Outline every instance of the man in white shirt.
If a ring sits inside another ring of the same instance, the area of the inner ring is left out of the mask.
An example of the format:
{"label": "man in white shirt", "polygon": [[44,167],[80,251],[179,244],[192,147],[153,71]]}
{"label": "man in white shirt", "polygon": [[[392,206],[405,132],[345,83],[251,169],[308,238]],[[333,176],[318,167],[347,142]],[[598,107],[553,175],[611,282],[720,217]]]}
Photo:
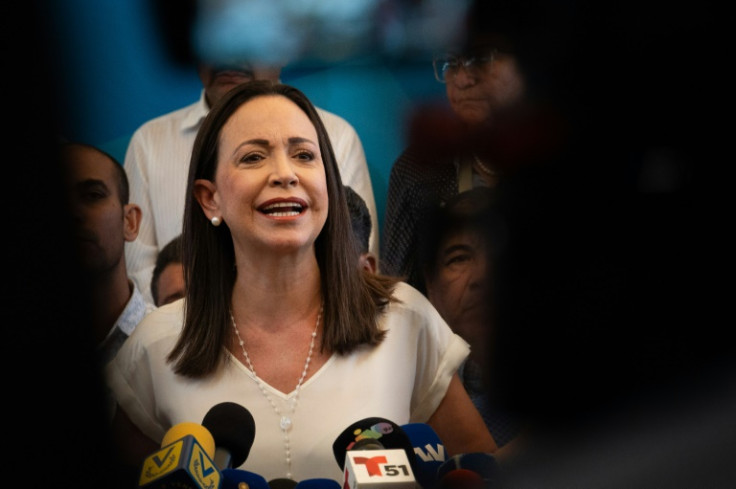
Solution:
{"label": "man in white shirt", "polygon": [[70,142],[61,144],[60,155],[66,179],[66,188],[73,219],[77,250],[82,272],[91,293],[93,307],[91,313],[94,339],[101,364],[110,360],[145,315],[155,309],[152,305],[145,302],[140,290],[127,275],[124,251],[124,245],[136,239],[141,218],[140,207],[129,200],[129,185],[121,165],[109,154],[95,147],[81,143]]}
{"label": "man in white shirt", "polygon": [[[148,302],[153,303],[149,287],[157,255],[163,246],[181,233],[187,180],[191,153],[197,132],[210,107],[237,84],[256,79],[279,80],[281,67],[258,66],[243,62],[227,66],[198,65],[198,73],[204,87],[198,102],[145,122],[133,135],[125,156],[124,167],[130,182],[131,200],[139,204],[143,215],[137,240],[126,244],[126,260],[129,274],[136,283]],[[365,154],[357,132],[347,121],[337,115],[318,108],[319,113],[330,137],[343,183],[353,188],[365,201],[368,207],[373,225],[370,240],[370,251],[378,255],[378,226],[375,201]]]}

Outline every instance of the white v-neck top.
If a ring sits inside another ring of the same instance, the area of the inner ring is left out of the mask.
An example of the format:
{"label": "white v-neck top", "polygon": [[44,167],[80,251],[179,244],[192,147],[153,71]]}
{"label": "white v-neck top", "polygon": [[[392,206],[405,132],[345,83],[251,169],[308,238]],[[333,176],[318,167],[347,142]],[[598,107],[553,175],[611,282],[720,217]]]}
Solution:
{"label": "white v-neck top", "polygon": [[[392,302],[380,322],[381,328],[388,330],[385,340],[375,348],[363,348],[348,356],[334,355],[302,385],[290,435],[292,458],[292,479],[299,481],[311,478],[331,478],[342,483],[342,473],[332,451],[332,443],[342,431],[356,421],[370,417],[382,417],[401,425],[412,422],[426,422],[443,398],[453,375],[469,353],[469,345],[451,330],[427,299],[415,289],[404,283],[398,283],[394,295],[402,302]],[[260,474],[268,480],[286,477],[285,451],[279,418],[263,394],[248,368],[233,356],[212,376],[203,380],[192,380],[176,375],[165,359],[177,340],[183,321],[182,299],[154,311],[144,318],[106,369],[107,380],[120,405],[139,428],[154,440],[160,442],[168,429],[175,424],[186,421],[200,423],[211,407],[221,402],[236,402],[247,408],[254,417],[256,428],[255,439],[248,458],[239,468]],[[268,386],[268,392],[283,414],[289,411],[288,395]]]}

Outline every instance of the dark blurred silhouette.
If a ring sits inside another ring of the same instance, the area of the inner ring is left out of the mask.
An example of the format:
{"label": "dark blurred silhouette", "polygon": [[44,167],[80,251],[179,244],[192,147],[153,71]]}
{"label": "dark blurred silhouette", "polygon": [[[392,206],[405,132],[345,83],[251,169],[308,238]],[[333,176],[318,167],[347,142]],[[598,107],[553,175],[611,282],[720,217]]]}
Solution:
{"label": "dark blurred silhouette", "polygon": [[524,119],[502,129],[516,144],[505,155],[505,177],[497,184],[497,206],[508,239],[495,255],[494,331],[488,383],[495,399],[531,424],[526,440],[505,463],[506,487],[675,487],[734,487],[736,472],[728,459],[736,447],[736,374],[732,342],[726,340],[722,326],[723,291],[712,272],[723,267],[719,178],[711,163],[719,159],[719,108],[723,92],[717,90],[723,61],[713,40],[714,15],[707,7],[656,2],[588,3],[581,2],[501,2],[476,3],[473,29],[512,32],[536,112],[544,112],[559,142],[530,153],[523,149],[535,140]]}
{"label": "dark blurred silhouette", "polygon": [[56,159],[56,141],[61,119],[57,109],[61,95],[55,75],[49,68],[49,40],[45,36],[49,31],[39,1],[3,7],[2,18],[18,22],[22,29],[4,29],[0,39],[4,62],[21,76],[3,76],[2,90],[7,96],[3,107],[7,123],[2,132],[3,148],[7,151],[2,205],[6,210],[6,239],[2,305],[5,322],[2,354],[5,383],[5,418],[13,435],[12,450],[13,482],[24,487],[48,487],[71,485],[84,488],[119,487],[105,416],[103,383],[97,367],[90,316],[90,297],[79,272],[60,165]]}

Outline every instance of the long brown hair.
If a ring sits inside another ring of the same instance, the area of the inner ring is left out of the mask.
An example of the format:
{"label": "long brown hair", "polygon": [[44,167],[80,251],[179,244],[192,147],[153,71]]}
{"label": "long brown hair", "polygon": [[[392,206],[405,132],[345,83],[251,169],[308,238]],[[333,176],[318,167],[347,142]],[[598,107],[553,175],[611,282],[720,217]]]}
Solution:
{"label": "long brown hair", "polygon": [[238,86],[212,107],[197,134],[190,163],[183,223],[182,248],[186,293],[184,305],[184,326],[176,344],[167,360],[175,363],[175,372],[196,379],[214,372],[225,355],[226,348],[232,340],[230,312],[232,293],[236,277],[233,241],[226,222],[217,227],[211,225],[194,196],[194,182],[198,179],[213,180],[216,171],[219,135],[224,124],[241,105],[256,97],[274,95],[282,96],[292,101],[304,111],[316,129],[325,170],[329,203],[326,222],[315,243],[316,258],[320,271],[324,305],[324,329],[321,350],[346,354],[361,345],[378,345],[386,333],[378,328],[378,318],[392,297],[396,279],[362,272],[358,266],[358,248],[353,236],[345,194],[328,134],[313,105],[301,91],[288,85],[266,81],[253,81]]}

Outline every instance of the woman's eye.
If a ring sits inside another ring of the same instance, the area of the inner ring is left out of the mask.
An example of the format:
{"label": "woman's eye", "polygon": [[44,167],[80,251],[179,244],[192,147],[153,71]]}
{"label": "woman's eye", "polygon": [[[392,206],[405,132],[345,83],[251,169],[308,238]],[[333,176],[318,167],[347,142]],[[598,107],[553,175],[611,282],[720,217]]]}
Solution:
{"label": "woman's eye", "polygon": [[263,156],[257,153],[251,153],[243,156],[240,160],[241,162],[246,163],[254,163],[262,160]]}
{"label": "woman's eye", "polygon": [[301,160],[306,161],[310,161],[314,159],[314,155],[311,152],[307,151],[303,151],[296,153],[295,158]]}

